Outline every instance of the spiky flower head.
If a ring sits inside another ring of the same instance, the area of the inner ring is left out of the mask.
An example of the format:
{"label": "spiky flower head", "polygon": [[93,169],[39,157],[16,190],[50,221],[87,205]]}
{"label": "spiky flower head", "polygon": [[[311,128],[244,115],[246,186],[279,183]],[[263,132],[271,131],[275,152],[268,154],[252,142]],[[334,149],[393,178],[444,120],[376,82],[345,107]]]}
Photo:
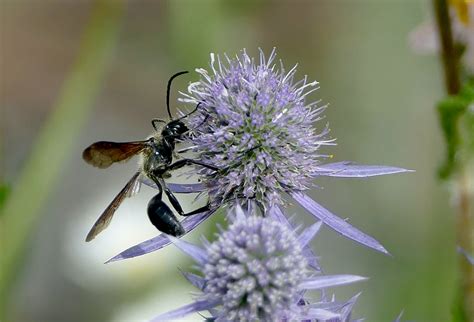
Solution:
{"label": "spiky flower head", "polygon": [[332,142],[325,138],[328,131],[326,127],[318,131],[313,127],[314,122],[319,119],[324,107],[318,107],[318,102],[306,103],[306,96],[317,88],[317,82],[308,82],[307,77],[294,83],[296,66],[286,73],[282,64],[274,65],[275,49],[266,60],[262,51],[257,62],[244,51],[232,59],[225,56],[225,62],[211,53],[211,71],[196,69],[201,76],[200,81],[190,85],[184,101],[201,105],[190,119],[190,127],[194,129],[194,135],[191,140],[195,151],[203,161],[223,169],[217,174],[203,169],[203,181],[208,187],[211,198],[217,203],[231,199],[253,199],[265,206],[271,206],[282,203],[281,197],[283,192],[307,189],[313,172],[317,167],[320,157],[318,150],[320,146]]}
{"label": "spiky flower head", "polygon": [[286,226],[267,218],[257,217],[250,217],[246,219],[234,222],[229,229],[221,234],[218,239],[207,247],[208,260],[202,269],[205,281],[204,293],[209,297],[222,299],[221,315],[226,317],[230,320],[274,320],[282,310],[286,309],[295,303],[299,284],[305,275],[307,264],[301,248],[293,233]]}
{"label": "spiky flower head", "polygon": [[315,223],[298,234],[289,222],[278,220],[279,215],[273,207],[264,217],[255,215],[250,206],[246,212],[239,206],[235,206],[228,216],[233,223],[225,230],[221,230],[216,241],[210,243],[204,240],[205,248],[200,247],[171,236],[167,236],[175,245],[195,260],[200,274],[184,273],[185,277],[195,286],[202,290],[195,302],[156,317],[153,321],[161,321],[181,318],[193,312],[209,311],[214,321],[287,321],[296,319],[303,320],[326,320],[344,316],[343,308],[347,305],[322,298],[310,305],[302,298],[305,292],[357,282],[366,278],[354,275],[322,275],[320,269],[315,269],[311,263],[315,258],[314,254],[307,252],[310,242],[317,233],[322,223]]}

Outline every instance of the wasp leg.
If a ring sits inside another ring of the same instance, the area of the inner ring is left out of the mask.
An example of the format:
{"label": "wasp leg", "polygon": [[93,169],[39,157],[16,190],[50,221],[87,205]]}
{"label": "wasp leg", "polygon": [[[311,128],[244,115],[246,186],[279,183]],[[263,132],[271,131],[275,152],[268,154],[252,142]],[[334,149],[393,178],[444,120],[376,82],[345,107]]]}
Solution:
{"label": "wasp leg", "polygon": [[185,214],[177,198],[167,186],[164,186],[164,190],[170,202],[175,210],[181,215]]}
{"label": "wasp leg", "polygon": [[192,164],[199,165],[206,168],[216,171],[220,170],[219,169],[219,168],[213,166],[197,160],[189,159],[182,159],[175,162],[168,166],[167,170],[173,170],[181,168],[185,166],[192,165]]}
{"label": "wasp leg", "polygon": [[186,213],[180,214],[183,216],[189,216],[197,214],[204,212],[209,211],[211,210],[210,205],[211,204],[206,204],[208,205],[203,206],[192,211],[188,213]]}

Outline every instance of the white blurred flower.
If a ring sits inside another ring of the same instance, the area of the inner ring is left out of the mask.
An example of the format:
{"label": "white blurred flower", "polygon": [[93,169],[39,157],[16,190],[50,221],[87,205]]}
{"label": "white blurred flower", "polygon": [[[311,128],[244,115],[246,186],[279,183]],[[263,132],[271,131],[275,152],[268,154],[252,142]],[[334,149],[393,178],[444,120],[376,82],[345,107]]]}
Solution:
{"label": "white blurred flower", "polygon": [[[452,25],[452,30],[454,41],[464,47],[464,51],[462,55],[462,62],[469,74],[474,74],[474,0],[450,0],[449,3]],[[437,28],[434,19],[424,22],[413,30],[409,36],[409,44],[413,51],[418,54],[431,54],[439,52],[440,48],[440,44],[437,32]]]}

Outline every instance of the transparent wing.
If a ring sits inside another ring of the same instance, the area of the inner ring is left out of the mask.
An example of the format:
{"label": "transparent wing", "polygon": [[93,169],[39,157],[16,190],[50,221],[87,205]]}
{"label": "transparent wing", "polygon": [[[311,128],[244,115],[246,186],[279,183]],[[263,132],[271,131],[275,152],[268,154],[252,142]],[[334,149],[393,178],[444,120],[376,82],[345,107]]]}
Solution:
{"label": "transparent wing", "polygon": [[126,197],[129,197],[133,195],[137,192],[137,185],[139,189],[140,184],[138,180],[141,172],[136,172],[132,178],[128,182],[125,186],[117,195],[108,206],[94,224],[88,234],[86,238],[86,242],[93,240],[98,234],[107,228],[111,221],[115,212]]}

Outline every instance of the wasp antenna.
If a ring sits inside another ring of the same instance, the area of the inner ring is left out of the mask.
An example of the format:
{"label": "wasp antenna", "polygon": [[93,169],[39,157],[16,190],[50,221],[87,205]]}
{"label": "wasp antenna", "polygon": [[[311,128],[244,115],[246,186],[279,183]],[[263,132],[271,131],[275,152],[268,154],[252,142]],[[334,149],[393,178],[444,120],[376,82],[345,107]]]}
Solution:
{"label": "wasp antenna", "polygon": [[166,124],[168,123],[164,120],[159,119],[155,118],[151,121],[153,128],[156,130],[154,131],[158,131],[158,128],[157,123],[161,122],[162,123]]}
{"label": "wasp antenna", "polygon": [[175,78],[180,75],[188,73],[188,71],[182,71],[177,73],[172,76],[171,77],[168,82],[167,88],[167,92],[166,101],[167,109],[170,119],[173,120],[173,118],[170,111],[169,101],[170,97],[170,92],[171,84],[174,78]]}

